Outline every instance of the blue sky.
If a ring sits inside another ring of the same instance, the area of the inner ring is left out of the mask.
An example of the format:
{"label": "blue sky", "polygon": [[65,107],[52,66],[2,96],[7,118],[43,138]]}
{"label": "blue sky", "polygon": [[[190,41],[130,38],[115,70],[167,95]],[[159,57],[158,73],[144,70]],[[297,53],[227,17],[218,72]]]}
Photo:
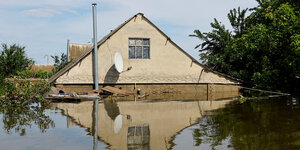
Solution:
{"label": "blue sky", "polygon": [[107,34],[113,29],[137,13],[141,12],[164,32],[176,43],[195,58],[199,60],[198,52],[194,49],[195,45],[199,44],[199,40],[188,36],[196,29],[206,32],[211,30],[210,23],[216,18],[223,23],[228,29],[230,26],[227,17],[228,10],[239,7],[244,8],[251,8],[257,5],[256,0],[183,0],[179,1],[171,0],[0,0],[0,43],[4,43],[11,44],[15,43],[26,47],[26,52],[29,57],[35,60],[37,64],[46,64],[47,62],[44,57],[46,54],[51,55],[58,55],[63,52],[66,53],[67,39],[72,43],[87,43],[91,41],[92,37],[92,3],[97,3],[98,21],[98,40]]}

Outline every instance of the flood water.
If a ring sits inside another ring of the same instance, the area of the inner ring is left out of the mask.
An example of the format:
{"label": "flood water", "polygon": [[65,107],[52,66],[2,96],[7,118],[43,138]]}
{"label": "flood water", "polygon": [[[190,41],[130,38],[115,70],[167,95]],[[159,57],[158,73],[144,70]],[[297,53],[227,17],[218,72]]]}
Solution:
{"label": "flood water", "polygon": [[37,105],[34,105],[18,109],[6,107],[0,107],[0,149],[19,150],[48,150],[52,149],[59,150],[103,149],[130,150],[156,150],[173,149],[178,150],[189,149],[189,150],[198,149],[300,149],[300,106],[298,98],[286,99],[288,98],[255,100],[241,104],[239,104],[231,99],[210,101],[205,100],[197,101],[166,101],[162,100],[150,101],[146,100],[136,101],[100,100],[96,108],[96,103],[92,101],[88,101],[76,103],[68,103],[62,102],[50,104],[47,108],[43,108]]}

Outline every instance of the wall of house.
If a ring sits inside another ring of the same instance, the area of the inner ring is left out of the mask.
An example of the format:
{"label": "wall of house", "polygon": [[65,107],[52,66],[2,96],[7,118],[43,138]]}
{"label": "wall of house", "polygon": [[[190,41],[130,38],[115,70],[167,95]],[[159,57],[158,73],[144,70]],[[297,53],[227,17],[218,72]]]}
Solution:
{"label": "wall of house", "polygon": [[[204,71],[202,66],[195,62],[183,52],[173,44],[154,27],[140,14],[133,18],[124,26],[101,45],[100,46],[98,52],[98,61],[99,83],[229,83],[233,84],[238,82],[211,72]],[[63,75],[56,80],[56,84],[75,83],[93,83],[92,68],[92,53],[91,53],[79,63]],[[128,39],[130,38],[150,38],[150,59],[128,59],[129,52]],[[117,51],[123,56],[124,66],[124,70],[131,66],[132,70],[119,74],[114,67],[114,55]]]}
{"label": "wall of house", "polygon": [[[119,84],[115,85],[110,85],[113,86],[134,94],[134,95],[123,97],[119,97],[118,100],[124,100],[128,101],[137,100],[216,100],[232,98],[237,97],[241,94],[240,92],[240,86],[232,85],[205,84],[148,84]],[[59,89],[63,89],[66,93],[70,93],[72,91],[76,91],[77,94],[85,94],[93,90],[93,84],[87,85],[73,85],[61,84],[55,86]],[[137,96],[137,89],[141,90],[141,97]],[[99,85],[99,89],[105,86],[107,85]]]}

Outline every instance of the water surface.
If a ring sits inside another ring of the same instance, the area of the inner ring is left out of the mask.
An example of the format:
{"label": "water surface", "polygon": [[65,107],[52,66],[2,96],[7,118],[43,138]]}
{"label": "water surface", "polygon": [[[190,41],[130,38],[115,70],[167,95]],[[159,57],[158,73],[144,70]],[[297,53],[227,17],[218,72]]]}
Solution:
{"label": "water surface", "polygon": [[[298,99],[282,99],[278,100],[273,98],[268,100],[255,100],[241,104],[238,104],[231,99],[211,101],[163,101],[122,101],[110,100],[100,101],[96,112],[95,107],[95,103],[91,101],[76,103],[53,103],[47,108],[43,108],[39,106],[35,105],[21,109],[5,108],[0,108],[0,149],[20,150],[51,149],[102,149],[133,150],[142,149],[146,150],[181,149],[300,149],[300,108]],[[95,139],[93,135],[97,135],[96,144],[92,141]],[[95,126],[96,120],[98,124],[96,133]],[[97,118],[94,116],[97,112]]]}
{"label": "water surface", "polygon": [[207,115],[199,119],[199,123],[189,127],[177,135],[174,141],[177,144],[174,149],[220,149],[249,149],[253,150],[276,149],[287,149],[291,150],[296,149],[300,149],[300,108],[299,99],[294,98],[292,99],[276,99],[272,98],[271,100],[255,100],[241,104],[231,103],[224,108],[212,111],[210,115]]}

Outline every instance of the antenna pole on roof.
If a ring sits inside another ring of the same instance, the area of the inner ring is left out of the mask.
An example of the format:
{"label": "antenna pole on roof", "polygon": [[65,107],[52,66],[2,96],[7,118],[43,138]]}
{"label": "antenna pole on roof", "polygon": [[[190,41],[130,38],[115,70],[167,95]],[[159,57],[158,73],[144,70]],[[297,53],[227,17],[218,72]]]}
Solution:
{"label": "antenna pole on roof", "polygon": [[98,57],[97,48],[98,50],[97,45],[97,18],[96,5],[98,4],[94,3],[92,4],[93,12],[93,42],[94,46],[93,53],[93,67],[94,77],[93,75],[94,79],[94,90],[98,90]]}

